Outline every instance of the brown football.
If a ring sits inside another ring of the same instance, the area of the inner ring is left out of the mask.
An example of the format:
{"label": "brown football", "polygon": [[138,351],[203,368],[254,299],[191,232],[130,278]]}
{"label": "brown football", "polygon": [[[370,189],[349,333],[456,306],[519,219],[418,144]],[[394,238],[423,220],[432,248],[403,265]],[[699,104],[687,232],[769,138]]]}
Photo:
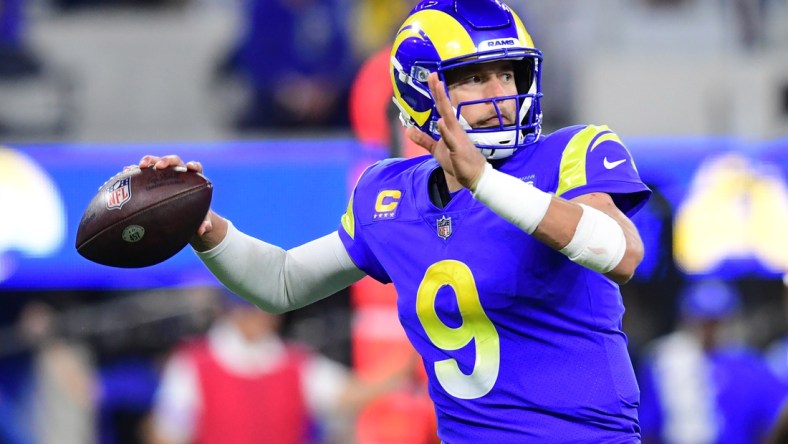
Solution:
{"label": "brown football", "polygon": [[94,262],[114,267],[131,268],[147,267],[164,261],[182,250],[197,231],[209,210],[212,196],[212,183],[201,174],[174,167],[162,170],[132,167],[114,176],[101,186],[84,213],[78,228],[75,247],[82,256]]}

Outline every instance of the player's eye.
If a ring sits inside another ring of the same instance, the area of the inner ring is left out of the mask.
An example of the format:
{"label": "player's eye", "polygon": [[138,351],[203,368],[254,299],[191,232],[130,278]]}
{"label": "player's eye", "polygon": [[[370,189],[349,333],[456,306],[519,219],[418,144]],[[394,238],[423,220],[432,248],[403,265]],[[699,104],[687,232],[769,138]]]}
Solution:
{"label": "player's eye", "polygon": [[482,82],[482,76],[480,75],[473,75],[466,77],[462,82],[462,83],[467,84],[478,84]]}

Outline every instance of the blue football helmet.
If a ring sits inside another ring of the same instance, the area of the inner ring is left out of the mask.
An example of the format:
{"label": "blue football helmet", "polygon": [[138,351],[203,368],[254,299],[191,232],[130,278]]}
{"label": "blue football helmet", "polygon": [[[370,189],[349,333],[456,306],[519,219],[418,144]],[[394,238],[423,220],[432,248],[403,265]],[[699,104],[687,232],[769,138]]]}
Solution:
{"label": "blue football helmet", "polygon": [[[400,111],[400,119],[405,126],[415,126],[439,141],[440,135],[436,124],[440,117],[427,83],[428,74],[436,71],[445,85],[445,72],[465,65],[503,60],[511,60],[513,65],[517,95],[490,98],[483,100],[456,104],[457,117],[474,143],[488,160],[509,157],[515,150],[536,142],[541,132],[542,115],[540,106],[542,53],[535,48],[532,39],[518,16],[507,6],[496,0],[424,0],[413,9],[397,33],[392,47],[390,71],[394,94],[393,100]],[[462,107],[485,102],[492,104],[498,115],[499,125],[473,129],[461,115]],[[498,105],[507,100],[517,100],[518,117],[514,123],[506,125]]]}

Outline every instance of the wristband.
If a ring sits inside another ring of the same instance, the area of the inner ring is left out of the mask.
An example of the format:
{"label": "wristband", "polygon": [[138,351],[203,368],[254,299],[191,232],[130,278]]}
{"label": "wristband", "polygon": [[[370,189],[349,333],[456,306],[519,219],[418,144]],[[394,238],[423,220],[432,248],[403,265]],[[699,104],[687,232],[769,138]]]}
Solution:
{"label": "wristband", "polygon": [[474,198],[483,203],[489,208],[503,218],[517,226],[529,234],[533,233],[545,215],[552,199],[552,195],[543,191],[512,176],[494,169],[491,164],[486,163],[485,168],[472,193]]}

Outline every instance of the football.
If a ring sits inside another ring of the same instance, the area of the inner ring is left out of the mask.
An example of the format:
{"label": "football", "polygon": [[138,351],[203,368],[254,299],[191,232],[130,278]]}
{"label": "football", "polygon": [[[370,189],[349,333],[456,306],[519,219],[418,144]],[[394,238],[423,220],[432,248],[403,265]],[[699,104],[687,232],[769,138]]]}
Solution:
{"label": "football", "polygon": [[83,215],[77,231],[76,248],[79,254],[91,261],[108,266],[126,268],[138,268],[150,266],[165,261],[183,249],[198,229],[209,210],[212,196],[212,183],[201,174],[189,171],[182,167],[172,167],[165,169],[131,167],[117,174],[100,187],[97,193],[92,199]]}

